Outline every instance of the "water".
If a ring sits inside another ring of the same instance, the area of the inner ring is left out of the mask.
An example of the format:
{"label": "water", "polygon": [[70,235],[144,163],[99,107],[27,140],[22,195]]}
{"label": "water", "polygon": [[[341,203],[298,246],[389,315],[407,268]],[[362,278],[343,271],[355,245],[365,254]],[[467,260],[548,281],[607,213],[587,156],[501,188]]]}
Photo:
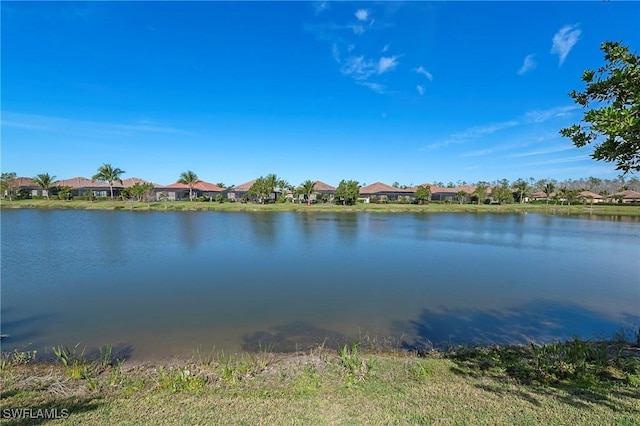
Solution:
{"label": "water", "polygon": [[110,343],[134,359],[192,355],[197,348],[232,351],[269,349],[277,351],[304,350],[318,345],[337,346],[352,338],[375,337],[411,347],[452,343],[514,343],[543,342],[578,335],[585,338],[609,336],[619,330],[637,330],[640,325],[640,221],[636,218],[608,218],[518,214],[458,214],[145,212],[57,210],[3,210],[1,227],[2,333],[11,335],[3,341],[3,349],[39,349],[61,344],[93,348]]}

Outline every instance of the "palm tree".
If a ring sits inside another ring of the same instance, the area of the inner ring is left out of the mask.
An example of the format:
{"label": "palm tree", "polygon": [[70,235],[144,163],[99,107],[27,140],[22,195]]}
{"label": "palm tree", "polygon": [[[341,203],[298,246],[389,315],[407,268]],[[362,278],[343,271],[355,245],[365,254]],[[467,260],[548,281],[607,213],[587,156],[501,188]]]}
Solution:
{"label": "palm tree", "polygon": [[189,186],[190,194],[189,192],[190,197],[190,201],[193,201],[193,187],[200,181],[197,175],[193,171],[189,170],[180,174],[180,178],[178,182]]}
{"label": "palm tree", "polygon": [[467,194],[465,191],[461,190],[456,193],[456,195],[458,200],[461,205],[466,198],[467,196]]}
{"label": "palm tree", "polygon": [[46,192],[46,198],[50,200],[49,194],[50,190],[53,185],[55,181],[56,176],[50,176],[48,173],[38,174],[38,175],[32,179],[37,185],[43,189],[43,192]]}
{"label": "palm tree", "polygon": [[560,198],[561,205],[564,205],[564,201],[567,200],[568,200],[568,195],[569,189],[565,186],[559,188],[558,191]]}
{"label": "palm tree", "polygon": [[549,200],[549,199],[555,188],[555,186],[552,182],[547,182],[543,188],[543,191],[546,195],[546,203],[548,206]]}
{"label": "palm tree", "polygon": [[122,184],[122,180],[119,175],[126,173],[125,171],[118,168],[114,168],[111,164],[105,163],[98,168],[98,173],[91,177],[91,181],[100,181],[109,183],[111,200],[115,199],[113,198],[113,183],[118,182]]}
{"label": "palm tree", "polygon": [[518,179],[513,185],[514,189],[518,192],[519,196],[519,201],[521,204],[525,202],[525,197],[529,189],[529,186],[527,182],[523,179]]}
{"label": "palm tree", "polygon": [[310,205],[311,201],[310,196],[314,193],[315,183],[316,182],[309,180],[304,181],[301,186],[302,192],[305,196],[307,200],[307,204]]}

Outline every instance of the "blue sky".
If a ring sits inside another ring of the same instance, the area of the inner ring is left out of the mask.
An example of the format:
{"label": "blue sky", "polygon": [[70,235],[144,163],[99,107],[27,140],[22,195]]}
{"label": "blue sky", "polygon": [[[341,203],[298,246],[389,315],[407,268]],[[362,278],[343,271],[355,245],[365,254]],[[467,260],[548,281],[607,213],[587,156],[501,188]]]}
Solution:
{"label": "blue sky", "polygon": [[526,178],[613,178],[619,174],[613,165],[590,159],[591,147],[578,149],[557,133],[560,128],[580,120],[582,114],[566,93],[581,88],[582,71],[603,65],[601,41],[622,41],[637,53],[639,44],[640,6],[630,2],[286,2],[23,2],[1,2],[2,24],[1,167],[25,177],[47,172],[61,178],[93,175],[103,162],[126,170],[124,177],[136,176],[162,184],[175,182],[182,171],[194,170],[202,180],[236,185],[272,172],[294,184],[317,179],[336,185],[341,179],[406,184]]}

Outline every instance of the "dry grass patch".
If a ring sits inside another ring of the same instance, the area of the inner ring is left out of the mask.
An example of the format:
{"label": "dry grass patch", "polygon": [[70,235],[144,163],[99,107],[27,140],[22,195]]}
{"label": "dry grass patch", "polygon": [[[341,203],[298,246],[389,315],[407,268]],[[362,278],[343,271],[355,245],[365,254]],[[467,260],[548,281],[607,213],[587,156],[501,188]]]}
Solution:
{"label": "dry grass patch", "polygon": [[[47,421],[51,424],[227,424],[471,424],[475,425],[550,424],[637,424],[640,417],[640,389],[626,382],[590,388],[569,385],[561,387],[537,384],[526,384],[496,367],[475,371],[473,365],[461,366],[460,360],[443,358],[441,354],[423,358],[407,353],[363,353],[352,346],[338,352],[326,351],[282,355],[268,354],[247,354],[230,357],[221,353],[193,360],[160,365],[108,365],[95,376],[95,386],[86,378],[71,378],[61,364],[34,363],[7,365],[2,370],[2,408],[43,407],[69,410],[69,419]],[[30,424],[14,419],[5,424]]]}

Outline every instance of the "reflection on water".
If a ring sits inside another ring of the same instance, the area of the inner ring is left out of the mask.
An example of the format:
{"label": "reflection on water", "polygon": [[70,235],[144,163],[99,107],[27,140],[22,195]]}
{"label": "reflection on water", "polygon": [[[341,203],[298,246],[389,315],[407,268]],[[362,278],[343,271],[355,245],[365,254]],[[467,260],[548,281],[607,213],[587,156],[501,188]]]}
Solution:
{"label": "reflection on water", "polygon": [[602,220],[590,217],[517,214],[252,213],[10,210],[2,212],[2,334],[10,334],[2,348],[84,344],[95,348],[108,343],[129,348],[135,357],[188,355],[198,346],[232,350],[252,350],[263,343],[282,351],[325,343],[337,345],[363,333],[371,335],[411,335],[408,346],[428,340],[435,344],[445,341],[487,342],[544,340],[578,333],[585,336],[615,331],[619,326],[640,326],[640,222],[636,220]]}
{"label": "reflection on water", "polygon": [[480,345],[493,344],[501,345],[539,343],[567,340],[577,336],[584,338],[611,338],[614,333],[630,331],[629,335],[634,335],[640,319],[637,314],[621,314],[618,320],[607,318],[598,313],[573,304],[564,304],[538,300],[531,303],[504,310],[450,309],[439,311],[425,309],[416,320],[410,321],[412,340],[404,342],[404,348],[421,350],[434,348],[444,348],[451,345],[468,344]]}
{"label": "reflection on water", "polygon": [[[631,223],[640,223],[640,216],[620,215],[613,214],[591,213],[565,213],[561,211],[556,214],[562,216],[572,218],[580,219],[601,220],[622,222]],[[634,206],[629,208],[635,208]]]}
{"label": "reflection on water", "polygon": [[320,347],[327,349],[338,349],[351,342],[345,334],[334,331],[325,329],[321,329],[311,324],[303,322],[295,322],[288,324],[280,325],[269,330],[257,331],[243,336],[242,350],[249,352],[260,352],[265,351],[283,353],[314,350]]}

